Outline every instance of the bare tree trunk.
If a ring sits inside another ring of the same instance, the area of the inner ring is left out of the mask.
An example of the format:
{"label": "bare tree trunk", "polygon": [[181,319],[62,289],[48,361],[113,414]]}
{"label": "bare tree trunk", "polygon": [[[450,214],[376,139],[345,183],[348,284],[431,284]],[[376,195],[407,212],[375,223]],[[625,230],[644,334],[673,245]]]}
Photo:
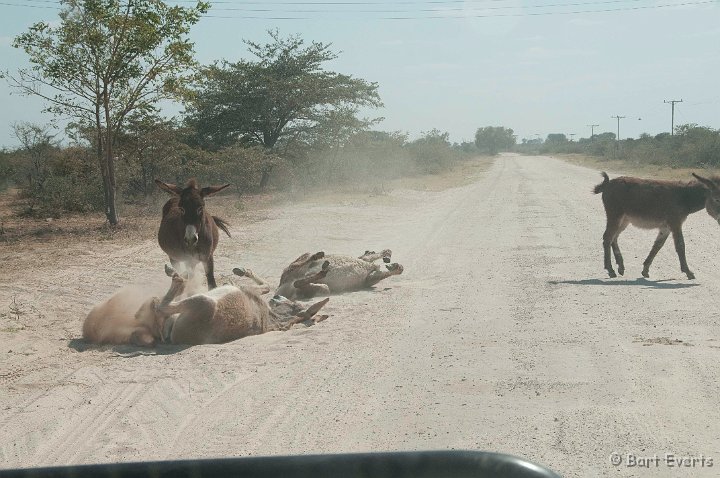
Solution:
{"label": "bare tree trunk", "polygon": [[260,190],[264,190],[268,183],[270,178],[270,174],[273,168],[273,166],[267,166],[267,167],[263,169],[260,184],[259,183]]}
{"label": "bare tree trunk", "polygon": [[[265,150],[270,151],[273,149],[278,138],[278,135],[272,135],[264,132],[263,139]],[[265,167],[262,172],[262,175],[259,187],[261,191],[265,189],[270,179],[270,174],[273,168],[273,164]]]}
{"label": "bare tree trunk", "polygon": [[96,135],[97,133],[96,155],[101,174],[103,184],[104,204],[107,217],[108,215],[108,205],[110,202],[108,182],[108,176],[107,165],[104,154],[105,150],[104,145],[105,143],[103,135],[103,128],[101,120],[100,107],[99,102],[95,105],[96,111],[95,110],[96,119]]}
{"label": "bare tree trunk", "polygon": [[109,102],[107,88],[105,88],[103,95],[105,119],[105,165],[107,176],[104,180],[104,185],[106,192],[106,217],[111,225],[117,225],[119,221],[116,208],[116,194],[115,171],[113,152],[113,130],[110,119]]}
{"label": "bare tree trunk", "polygon": [[106,155],[105,159],[107,167],[107,179],[105,182],[107,202],[106,209],[106,215],[108,220],[111,225],[117,225],[119,221],[116,208],[116,189],[114,169],[115,170],[113,153],[111,141],[106,141]]}

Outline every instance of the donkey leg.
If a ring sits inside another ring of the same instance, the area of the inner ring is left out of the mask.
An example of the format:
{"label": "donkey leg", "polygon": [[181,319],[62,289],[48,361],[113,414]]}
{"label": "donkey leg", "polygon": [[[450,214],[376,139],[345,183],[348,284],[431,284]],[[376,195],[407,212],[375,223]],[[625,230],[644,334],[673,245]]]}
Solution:
{"label": "donkey leg", "polygon": [[372,251],[366,251],[363,255],[358,258],[367,262],[373,262],[377,260],[382,258],[385,263],[390,263],[391,259],[392,251],[387,248],[379,253]]}
{"label": "donkey leg", "polygon": [[681,226],[676,226],[672,228],[673,239],[674,239],[676,251],[678,255],[682,272],[686,273],[688,279],[695,279],[695,276],[690,270],[687,263],[685,253],[685,245],[684,238],[682,232]]}
{"label": "donkey leg", "polygon": [[611,244],[612,251],[618,268],[617,272],[622,276],[625,270],[623,258],[618,243],[618,238],[621,233],[625,230],[629,222],[626,220],[621,223],[617,232],[614,239]]}
{"label": "donkey leg", "polygon": [[214,261],[212,256],[211,256],[203,262],[203,265],[205,270],[208,287],[209,291],[217,287],[217,285],[214,276]]}
{"label": "donkey leg", "polygon": [[322,250],[313,254],[308,253],[304,253],[292,262],[288,268],[295,269],[300,267],[310,262],[324,258],[325,254]]}
{"label": "donkey leg", "polygon": [[171,285],[167,292],[163,298],[160,304],[165,305],[169,304],[184,291],[185,285],[185,280],[176,273],[175,272],[172,277]]}
{"label": "donkey leg", "polygon": [[[262,279],[257,276],[251,269],[239,268],[234,268],[233,271],[234,274],[241,277],[246,277],[250,279],[260,287],[253,287],[252,290],[256,292],[260,295],[262,295],[270,292],[270,286]],[[250,289],[251,287],[244,286],[245,289]]]}
{"label": "donkey leg", "polygon": [[612,266],[611,257],[611,247],[613,242],[616,241],[620,227],[621,218],[612,218],[608,216],[606,229],[603,235],[604,263],[604,267],[607,271],[610,278],[614,278],[617,276]]}
{"label": "donkey leg", "polygon": [[661,248],[662,248],[670,234],[670,230],[665,228],[661,228],[655,241],[648,255],[643,264],[643,269],[642,273],[643,277],[648,278],[649,276],[649,269],[655,257]]}
{"label": "donkey leg", "polygon": [[621,276],[624,275],[624,271],[625,271],[623,258],[616,238],[616,240],[611,243],[612,252],[613,252],[617,266],[617,271]]}
{"label": "donkey leg", "polygon": [[370,287],[387,278],[394,275],[401,275],[404,269],[402,265],[395,263],[386,265],[387,269],[386,271],[376,270],[369,274],[365,281],[365,286]]}
{"label": "donkey leg", "polygon": [[322,270],[314,274],[305,276],[304,278],[296,280],[292,285],[296,288],[301,289],[309,285],[319,281],[326,277],[328,272],[329,262],[325,261],[322,266]]}

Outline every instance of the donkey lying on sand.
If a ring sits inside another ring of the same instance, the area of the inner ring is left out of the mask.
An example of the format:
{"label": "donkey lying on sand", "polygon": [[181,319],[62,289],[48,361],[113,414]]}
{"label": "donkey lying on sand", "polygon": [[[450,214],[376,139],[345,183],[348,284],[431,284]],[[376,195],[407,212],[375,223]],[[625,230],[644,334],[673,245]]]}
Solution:
{"label": "donkey lying on sand", "polygon": [[385,263],[389,263],[391,258],[391,250],[384,250],[379,253],[368,251],[358,258],[344,255],[327,255],[322,251],[314,254],[308,253],[303,254],[294,261],[283,271],[276,294],[292,299],[307,299],[320,295],[361,290],[372,286],[389,276],[402,274],[403,268],[400,264],[394,263],[385,265],[387,270],[382,270],[381,266],[373,262],[381,258]]}
{"label": "donkey lying on sand", "polygon": [[237,268],[232,271],[237,275],[250,278],[256,285],[225,285],[206,292],[198,293],[175,302],[171,302],[185,292],[189,280],[177,274],[171,267],[166,266],[166,273],[172,277],[171,286],[162,300],[156,297],[145,300],[135,309],[128,307],[127,295],[122,291],[93,309],[87,317],[83,327],[83,336],[86,341],[101,344],[129,344],[141,346],[152,346],[158,341],[190,345],[226,342],[248,336],[278,330],[287,330],[294,324],[304,322],[310,325],[326,319],[328,315],[316,316],[317,312],[330,300],[326,299],[306,308],[302,305],[277,295],[267,303],[260,295],[270,292],[270,287],[249,270]]}
{"label": "donkey lying on sand", "polygon": [[[311,325],[326,319],[328,315],[316,316],[317,312],[327,303],[329,298],[316,303],[306,309],[301,305],[277,295],[267,302],[260,295],[270,292],[270,287],[249,269],[236,268],[232,270],[236,275],[247,277],[257,285],[251,286],[243,285],[237,286],[225,285],[209,291],[193,295],[177,302],[168,303],[164,302],[158,307],[158,316],[164,322],[162,326],[162,337],[165,342],[191,345],[228,342],[247,336],[260,334],[271,331],[286,330],[296,323],[311,321]],[[167,272],[173,276],[173,283],[186,280],[166,266]],[[174,293],[181,293],[178,288]]]}
{"label": "donkey lying on sand", "polygon": [[611,278],[617,276],[612,266],[610,251],[612,247],[620,276],[624,274],[624,261],[617,242],[618,237],[629,223],[644,229],[659,229],[659,233],[644,263],[642,274],[645,278],[649,277],[649,269],[655,256],[663,246],[668,236],[672,233],[682,272],[690,279],[696,278],[687,265],[682,226],[688,215],[705,208],[709,215],[720,223],[720,178],[705,178],[693,173],[696,180],[688,182],[652,180],[629,177],[620,177],[610,180],[606,172],[601,172],[605,180],[593,189],[594,194],[602,193],[602,198],[607,218],[607,226],[603,236],[604,266]]}

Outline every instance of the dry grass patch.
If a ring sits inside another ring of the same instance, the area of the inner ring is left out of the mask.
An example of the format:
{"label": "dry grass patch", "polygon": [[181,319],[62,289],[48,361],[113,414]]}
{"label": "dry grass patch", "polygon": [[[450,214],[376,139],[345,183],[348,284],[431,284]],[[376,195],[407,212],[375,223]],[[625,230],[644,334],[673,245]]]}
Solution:
{"label": "dry grass patch", "polygon": [[720,174],[720,170],[709,169],[680,167],[676,168],[661,165],[642,163],[627,159],[612,159],[600,158],[576,154],[562,154],[551,156],[570,163],[600,171],[612,171],[618,174],[647,178],[674,180],[684,180],[688,181],[692,179],[691,172],[703,171],[705,175],[713,175]]}

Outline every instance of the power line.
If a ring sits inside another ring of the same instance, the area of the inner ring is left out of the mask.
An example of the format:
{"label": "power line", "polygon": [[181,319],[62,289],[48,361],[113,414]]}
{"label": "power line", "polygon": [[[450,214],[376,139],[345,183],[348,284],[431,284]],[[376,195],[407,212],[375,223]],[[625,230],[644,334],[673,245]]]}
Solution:
{"label": "power line", "polygon": [[674,124],[675,108],[675,104],[678,103],[683,102],[682,98],[681,100],[664,100],[664,103],[668,103],[671,104],[671,112],[672,110],[671,117],[671,136],[674,136]]}
{"label": "power line", "polygon": [[0,1],[0,5],[7,6],[19,7],[32,8],[49,9],[53,9],[57,10],[61,8],[59,7],[41,5],[37,5],[17,4],[1,2]]}
{"label": "power line", "polygon": [[[547,12],[536,12],[501,14],[491,14],[438,16],[401,16],[375,17],[379,20],[422,20],[445,19],[491,18],[508,17],[522,17],[585,14],[643,10],[695,5],[712,4],[717,3],[717,0],[707,0],[703,1],[631,7],[606,9],[565,11]],[[296,16],[280,17],[244,16],[231,16],[206,14],[204,17],[226,19],[250,19],[271,20],[275,19],[294,20],[312,20],[317,18],[309,17],[300,17]],[[516,7],[520,10],[524,7]]]}
{"label": "power line", "polygon": [[[502,17],[521,17],[586,14],[646,10],[653,9],[711,4],[718,3],[717,0],[702,0],[698,1],[653,5],[587,10],[541,12],[534,12],[499,14],[411,16],[399,16],[375,17],[379,20],[422,20],[445,19],[487,18]],[[272,20],[312,20],[318,18],[309,16],[259,16],[242,15],[238,16],[206,14],[202,17],[221,19]],[[527,6],[523,7],[511,6],[489,7],[475,10],[478,11],[493,10],[514,8],[518,9],[592,5],[598,5],[614,3],[622,3],[622,0],[602,0],[604,1]],[[379,2],[304,2],[300,3],[276,2],[277,5],[375,5]],[[25,8],[60,9],[60,3],[51,1],[31,0],[32,1],[58,5],[58,7],[0,2],[0,5]],[[289,13],[358,13],[354,11],[319,11],[297,10]],[[254,10],[241,10],[262,13],[282,13],[284,10],[256,9]],[[424,10],[407,11],[408,13],[436,11],[441,13],[449,10],[447,9]],[[405,13],[386,10],[367,11],[359,13]],[[425,2],[434,4],[453,3],[459,3],[452,0]],[[217,9],[228,11],[241,9]],[[246,2],[250,4],[257,4],[262,2]],[[486,0],[493,2],[502,0]],[[624,0],[628,1],[642,1],[640,0]],[[398,2],[403,4],[410,2]],[[462,12],[468,12],[464,8]]]}
{"label": "power line", "polygon": [[[596,0],[598,1],[581,2],[559,3],[540,5],[527,5],[520,7],[516,5],[508,5],[480,7],[424,8],[409,10],[346,10],[342,11],[322,10],[293,9],[252,8],[242,7],[212,8],[211,11],[240,11],[273,13],[277,12],[298,13],[342,13],[346,12],[359,13],[404,13],[461,12],[512,9],[525,9],[548,8],[574,6],[584,6],[627,3],[643,2],[648,0]],[[486,0],[488,3],[504,2],[508,0]]]}
{"label": "power line", "polygon": [[[420,1],[398,1],[394,2],[380,1],[355,1],[347,2],[325,1],[295,2],[250,1],[217,1],[211,0],[211,8],[215,9],[214,5],[241,5],[239,6],[253,5],[299,6],[370,6],[374,5],[381,6],[400,6],[402,5],[410,7],[418,5],[423,5],[472,4],[476,5],[480,4],[500,2],[509,0],[442,0]],[[59,5],[63,3],[61,0],[24,0],[25,2],[36,3],[49,3]],[[169,0],[169,3],[180,3],[197,4],[196,0]]]}
{"label": "power line", "polygon": [[611,118],[613,118],[617,119],[617,125],[618,123],[617,130],[617,141],[620,141],[620,119],[623,119],[627,117],[625,116],[621,116],[615,115],[617,116],[611,116]]}
{"label": "power line", "polygon": [[591,125],[586,125],[587,127],[591,127],[591,141],[593,140],[594,136],[594,127],[598,127],[601,125],[597,124],[589,124]]}
{"label": "power line", "polygon": [[620,120],[626,117],[627,116],[621,116],[617,115],[615,116],[611,116],[611,118],[616,118],[617,120],[617,128],[616,147],[616,156],[619,152],[620,138]]}

